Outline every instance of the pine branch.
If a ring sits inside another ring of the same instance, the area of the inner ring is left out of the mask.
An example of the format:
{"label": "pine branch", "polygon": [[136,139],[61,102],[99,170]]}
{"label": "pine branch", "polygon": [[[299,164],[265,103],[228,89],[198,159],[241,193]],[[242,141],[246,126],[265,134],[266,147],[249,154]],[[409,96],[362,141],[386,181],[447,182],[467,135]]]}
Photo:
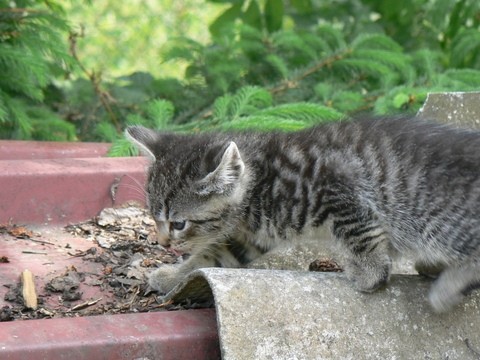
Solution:
{"label": "pine branch", "polygon": [[284,91],[291,89],[296,88],[300,86],[300,82],[311,75],[316,73],[326,67],[331,67],[334,63],[343,59],[347,57],[352,53],[352,49],[346,49],[339,53],[331,56],[327,58],[305,70],[300,74],[291,79],[284,80],[277,85],[268,90],[273,94],[277,94]]}
{"label": "pine branch", "polygon": [[103,90],[101,85],[102,81],[101,74],[94,71],[90,71],[84,66],[79,57],[77,51],[77,40],[79,37],[83,37],[83,28],[82,33],[78,34],[79,33],[70,32],[69,37],[70,52],[72,56],[75,60],[80,68],[91,82],[95,92],[97,95],[102,105],[107,112],[111,121],[114,125],[119,134],[122,130],[120,123],[117,117],[112,108],[111,103],[115,103],[115,99],[107,91]]}
{"label": "pine branch", "polygon": [[37,10],[29,8],[0,8],[0,13],[15,13],[26,14],[30,13],[41,14],[46,14],[46,12],[45,11]]}

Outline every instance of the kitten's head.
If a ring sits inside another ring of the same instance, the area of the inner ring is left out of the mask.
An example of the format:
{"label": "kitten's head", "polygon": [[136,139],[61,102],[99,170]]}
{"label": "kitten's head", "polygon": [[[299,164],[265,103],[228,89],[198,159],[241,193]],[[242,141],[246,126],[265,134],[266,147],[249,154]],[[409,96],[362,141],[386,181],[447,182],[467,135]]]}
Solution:
{"label": "kitten's head", "polygon": [[151,161],[147,185],[148,206],[157,224],[160,245],[171,246],[181,252],[191,252],[198,248],[214,243],[232,233],[237,225],[239,213],[248,182],[248,172],[236,144],[214,136],[187,136],[167,133],[163,134],[138,126],[133,126],[126,129],[126,137],[136,145]]}

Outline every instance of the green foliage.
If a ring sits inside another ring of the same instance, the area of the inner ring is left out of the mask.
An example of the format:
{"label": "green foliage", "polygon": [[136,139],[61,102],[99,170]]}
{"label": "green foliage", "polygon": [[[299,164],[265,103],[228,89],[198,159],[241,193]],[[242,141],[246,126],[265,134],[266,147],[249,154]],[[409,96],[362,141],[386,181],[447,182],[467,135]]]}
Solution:
{"label": "green foliage", "polygon": [[[100,14],[116,14],[112,24],[127,23],[127,28],[108,28],[109,40],[89,42],[89,31],[68,32],[59,4],[53,10],[40,1],[28,0],[26,4],[42,12],[30,12],[19,22],[14,13],[0,9],[0,121],[7,125],[1,127],[0,136],[11,138],[73,139],[115,142],[110,153],[115,156],[131,154],[135,151],[123,138],[123,130],[127,124],[138,124],[166,131],[193,132],[220,130],[236,131],[249,129],[291,131],[326,121],[333,121],[362,112],[381,114],[417,111],[430,91],[477,91],[480,86],[480,3],[476,0],[348,0],[290,0],[187,0],[217,9],[212,19],[200,32],[198,23],[183,15],[184,2],[173,10],[181,32],[173,25],[168,42],[152,43],[150,34],[158,34],[153,28],[160,9],[142,2],[134,12],[127,11],[131,5],[105,0],[94,2],[87,8],[85,4],[63,5],[78,19],[87,14],[101,22]],[[152,15],[147,22],[150,27],[135,26],[129,15],[138,11]],[[138,62],[146,48],[157,51],[147,59],[158,62],[159,67],[149,61],[146,67]],[[126,59],[137,66],[134,73],[123,72]],[[73,69],[71,59],[66,54],[68,34],[71,55],[78,66]],[[157,3],[172,7],[172,0],[162,0]],[[193,35],[210,31],[211,38]],[[8,35],[12,31],[26,34],[22,37]],[[40,130],[40,124],[53,131]],[[11,16],[4,25],[4,16]],[[169,18],[162,12],[161,19]]]}
{"label": "green foliage", "polygon": [[307,127],[319,121],[319,119],[328,120],[337,120],[342,117],[342,114],[330,108],[318,104],[308,103],[292,103],[273,106],[271,94],[263,88],[247,86],[240,89],[233,95],[225,95],[217,99],[214,105],[213,114],[213,118],[219,129],[226,130],[245,130],[249,129],[260,130],[295,130]]}
{"label": "green foliage", "polygon": [[[140,125],[151,128],[155,128],[161,130],[167,129],[170,127],[174,109],[171,102],[164,100],[154,100],[145,104],[143,110],[143,116],[138,113],[134,113],[127,116],[127,125]],[[130,155],[137,155],[138,153],[137,149],[128,141],[125,138],[118,136],[114,129],[106,127],[108,126],[112,126],[107,123],[102,123],[107,133],[115,134],[114,138],[109,140],[113,142],[113,144],[109,151],[109,155],[114,157]]]}
{"label": "green foliage", "polygon": [[43,1],[26,0],[22,1],[0,1],[0,137],[18,139],[75,140],[75,132],[74,127],[61,119],[51,110],[42,103],[45,99],[45,87],[57,76],[64,73],[66,68],[71,64],[71,59],[67,54],[66,45],[61,35],[67,28],[66,22],[50,8],[56,8],[56,2],[51,2],[48,7]]}
{"label": "green foliage", "polygon": [[149,73],[156,77],[165,76],[179,76],[184,70],[183,64],[158,61],[163,47],[168,38],[185,36],[205,44],[210,38],[207,24],[217,17],[219,13],[226,8],[226,4],[212,4],[202,0],[132,0],[124,1],[102,0],[77,0],[75,1],[61,1],[72,27],[73,31],[79,35],[77,44],[78,54],[82,62],[87,69],[94,69],[102,74],[105,79],[111,80],[135,72]]}
{"label": "green foliage", "polygon": [[209,27],[211,33],[215,38],[224,37],[226,32],[238,21],[259,30],[265,30],[271,33],[279,31],[282,27],[284,16],[284,0],[263,0],[265,1],[253,0],[223,1],[211,0],[211,2],[220,2],[231,3],[231,6],[215,19]]}
{"label": "green foliage", "polygon": [[213,112],[215,118],[220,122],[225,121],[234,121],[240,119],[241,117],[250,115],[258,110],[266,107],[272,105],[272,97],[268,91],[259,87],[248,86],[240,89],[234,96],[226,95],[218,99],[215,103]]}

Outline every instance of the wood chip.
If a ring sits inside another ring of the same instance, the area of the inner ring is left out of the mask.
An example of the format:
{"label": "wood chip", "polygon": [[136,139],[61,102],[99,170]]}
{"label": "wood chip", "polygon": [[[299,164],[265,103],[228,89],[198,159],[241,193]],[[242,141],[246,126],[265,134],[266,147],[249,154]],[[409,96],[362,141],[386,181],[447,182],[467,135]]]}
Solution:
{"label": "wood chip", "polygon": [[25,270],[21,273],[22,293],[25,307],[31,309],[36,310],[38,305],[37,302],[37,296],[35,288],[34,280],[32,271]]}
{"label": "wood chip", "polygon": [[55,314],[55,312],[49,310],[44,308],[41,308],[37,311],[41,314],[49,317],[53,317]]}

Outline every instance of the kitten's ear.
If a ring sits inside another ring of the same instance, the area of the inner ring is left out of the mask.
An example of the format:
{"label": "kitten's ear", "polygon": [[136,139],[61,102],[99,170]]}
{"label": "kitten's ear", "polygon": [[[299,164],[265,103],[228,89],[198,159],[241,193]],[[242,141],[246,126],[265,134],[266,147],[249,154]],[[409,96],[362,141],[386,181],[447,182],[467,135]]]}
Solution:
{"label": "kitten's ear", "polygon": [[220,162],[216,169],[210,173],[204,178],[197,183],[197,192],[199,195],[220,194],[227,193],[232,190],[239,181],[243,175],[245,170],[245,166],[237,146],[234,142],[230,142],[223,154]]}
{"label": "kitten's ear", "polygon": [[140,126],[129,126],[125,131],[125,137],[131,142],[139,149],[141,153],[148,157],[152,160],[155,160],[154,149],[156,142],[158,142],[159,134],[153,130]]}

